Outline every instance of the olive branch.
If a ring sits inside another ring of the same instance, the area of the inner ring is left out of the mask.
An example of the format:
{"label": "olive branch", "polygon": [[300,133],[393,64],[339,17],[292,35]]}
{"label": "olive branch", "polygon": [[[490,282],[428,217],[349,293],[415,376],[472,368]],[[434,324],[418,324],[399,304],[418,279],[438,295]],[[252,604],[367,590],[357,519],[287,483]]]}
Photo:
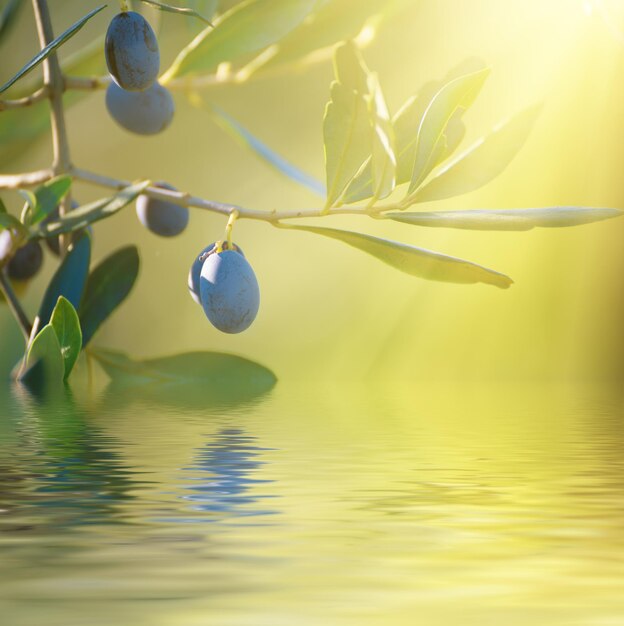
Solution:
{"label": "olive branch", "polygon": [[[247,148],[289,178],[324,197],[324,205],[316,209],[263,211],[214,201],[145,180],[129,181],[113,178],[73,165],[66,129],[63,94],[71,94],[74,101],[91,91],[120,89],[110,75],[100,72],[104,43],[97,41],[60,65],[57,50],[105,9],[106,4],[95,8],[55,38],[47,0],[32,0],[41,51],[0,88],[0,93],[14,91],[29,73],[42,64],[44,80],[31,82],[29,90],[0,101],[0,134],[5,152],[22,151],[41,131],[35,112],[39,103],[48,100],[53,152],[52,166],[34,171],[0,175],[0,189],[22,192],[26,202],[21,218],[9,214],[0,203],[0,231],[10,232],[10,245],[0,253],[0,288],[28,344],[19,375],[24,376],[42,361],[50,371],[62,364],[63,378],[67,378],[76,358],[102,323],[130,292],[138,271],[138,254],[133,247],[116,252],[89,273],[90,238],[81,234],[87,226],[111,216],[141,197],[173,206],[211,211],[227,218],[224,242],[215,242],[217,252],[238,250],[231,240],[234,224],[242,220],[260,220],[282,229],[294,229],[332,238],[372,255],[392,267],[421,278],[452,283],[483,283],[507,289],[513,281],[506,275],[466,260],[357,232],[290,222],[339,215],[356,215],[418,226],[518,232],[536,227],[574,226],[620,216],[618,209],[576,207],[408,212],[415,205],[461,195],[488,183],[505,169],[527,138],[540,110],[537,105],[498,123],[490,133],[457,155],[466,131],[462,116],[475,100],[490,72],[480,61],[470,60],[451,71],[443,80],[430,82],[392,115],[387,107],[378,77],[366,66],[361,49],[388,14],[399,9],[403,0],[366,2],[357,10],[346,12],[343,0],[332,0],[319,6],[312,0],[246,0],[216,17],[200,15],[188,8],[144,0],[152,8],[197,18],[206,24],[155,83],[161,89],[180,92]],[[257,139],[252,133],[207,100],[201,91],[217,84],[242,83],[267,74],[283,74],[333,57],[335,75],[323,121],[326,181],[324,186]],[[28,242],[56,239],[60,240],[61,263],[46,291],[36,319],[31,323],[21,306],[6,268]],[[114,191],[113,195],[83,206],[72,207],[71,184],[75,180]],[[23,113],[33,123],[28,137],[11,135],[9,116]],[[9,0],[0,23],[0,37],[22,3]],[[331,21],[334,37],[328,41],[324,31]]]}

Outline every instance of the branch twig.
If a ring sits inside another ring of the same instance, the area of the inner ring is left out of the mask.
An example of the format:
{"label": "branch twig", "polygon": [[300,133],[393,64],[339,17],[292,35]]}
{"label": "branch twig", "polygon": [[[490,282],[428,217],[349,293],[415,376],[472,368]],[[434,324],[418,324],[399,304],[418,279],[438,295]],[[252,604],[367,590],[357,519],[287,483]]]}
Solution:
{"label": "branch twig", "polygon": [[54,177],[54,173],[51,167],[39,170],[17,174],[0,174],[0,189],[16,189],[38,185],[47,181]]}
{"label": "branch twig", "polygon": [[12,100],[0,100],[0,111],[28,107],[45,99],[48,97],[48,88],[44,85],[28,96]]}
{"label": "branch twig", "polygon": [[14,316],[18,323],[27,342],[29,341],[32,328],[32,326],[20,304],[4,271],[0,268],[0,290],[3,294]]}

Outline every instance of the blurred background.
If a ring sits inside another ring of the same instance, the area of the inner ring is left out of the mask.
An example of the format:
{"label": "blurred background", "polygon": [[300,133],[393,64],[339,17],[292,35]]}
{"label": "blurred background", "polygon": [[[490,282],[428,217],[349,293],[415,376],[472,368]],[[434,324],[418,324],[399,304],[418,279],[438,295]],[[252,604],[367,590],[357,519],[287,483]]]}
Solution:
{"label": "blurred background", "polygon": [[[471,260],[510,275],[516,283],[507,292],[484,285],[457,285],[428,282],[401,274],[356,250],[312,234],[280,231],[264,223],[239,221],[233,234],[254,268],[261,286],[261,309],[255,324],[242,335],[226,336],[213,328],[187,293],[186,276],[196,250],[223,236],[224,219],[195,209],[188,231],[174,239],[157,238],[140,225],[132,206],[94,228],[95,262],[122,244],[137,243],[142,253],[142,272],[131,297],[99,333],[96,343],[144,357],[199,349],[238,353],[271,367],[282,380],[338,379],[619,380],[624,372],[624,337],[620,322],[624,307],[624,219],[570,229],[501,233],[424,229],[357,218],[326,218],[316,223],[367,232]],[[363,53],[369,67],[378,73],[392,113],[428,80],[443,78],[449,70],[471,55],[484,59],[493,70],[481,94],[464,118],[468,128],[465,147],[505,118],[531,104],[542,101],[543,110],[526,145],[500,177],[477,192],[446,201],[420,205],[421,209],[517,208],[568,205],[624,208],[624,183],[621,172],[624,161],[624,3],[612,1],[539,0],[440,0],[408,2],[387,18]],[[276,172],[217,127],[207,112],[194,108],[178,92],[174,122],[164,134],[147,138],[129,135],[110,119],[104,105],[104,92],[94,93],[68,109],[68,124],[74,164],[103,174],[130,180],[142,177],[164,180],[195,195],[256,209],[294,209],[320,207],[320,199]],[[328,60],[293,73],[256,78],[244,84],[206,88],[202,95],[221,107],[279,153],[315,177],[324,179],[322,118],[333,74]],[[6,79],[38,50],[30,7],[27,3],[5,44],[0,79]],[[163,69],[196,31],[180,16],[160,15]],[[9,370],[22,349],[18,330],[4,306],[0,308],[0,349],[3,372]],[[4,173],[43,167],[51,158],[49,137],[42,137],[28,151],[2,163]],[[99,3],[52,0],[54,26],[59,32]],[[114,1],[62,50],[62,57],[103,33],[117,6]],[[44,270],[27,290],[24,306],[33,314],[56,262],[49,256]],[[75,195],[83,203],[105,195],[103,190],[76,184]],[[2,193],[7,206],[16,207],[15,194]]]}

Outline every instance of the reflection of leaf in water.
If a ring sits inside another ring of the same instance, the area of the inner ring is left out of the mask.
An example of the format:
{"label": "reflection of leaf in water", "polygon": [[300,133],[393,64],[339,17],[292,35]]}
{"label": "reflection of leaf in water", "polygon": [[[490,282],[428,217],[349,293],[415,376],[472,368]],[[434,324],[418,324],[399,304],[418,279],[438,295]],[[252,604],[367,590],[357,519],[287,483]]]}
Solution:
{"label": "reflection of leaf in water", "polygon": [[107,390],[106,404],[126,404],[137,399],[148,403],[169,405],[180,408],[203,409],[218,406],[237,406],[259,398],[272,389],[277,379],[269,369],[257,363],[237,356],[219,353],[201,352],[188,353],[154,359],[136,360],[118,352],[98,349],[91,352],[112,380]]}
{"label": "reflection of leaf in water", "polygon": [[[39,530],[43,527],[65,528],[90,524],[119,523],[123,521],[116,510],[120,503],[131,498],[130,491],[137,487],[129,469],[124,466],[117,453],[118,441],[94,427],[86,415],[76,407],[69,391],[63,396],[59,394],[43,399],[30,393],[24,385],[15,384],[11,398],[4,406],[8,411],[2,415],[3,425],[12,433],[7,448],[10,456],[12,475],[0,471],[0,494],[7,492],[9,513],[3,520],[17,529],[24,529],[20,518],[28,519],[28,526]],[[18,475],[21,482],[15,483]]]}

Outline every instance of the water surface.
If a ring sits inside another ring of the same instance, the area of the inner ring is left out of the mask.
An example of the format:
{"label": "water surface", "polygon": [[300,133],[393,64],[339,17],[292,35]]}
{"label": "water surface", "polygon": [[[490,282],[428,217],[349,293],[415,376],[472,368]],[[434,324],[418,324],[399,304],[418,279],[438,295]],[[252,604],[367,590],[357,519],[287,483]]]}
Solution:
{"label": "water surface", "polygon": [[295,386],[281,383],[264,396],[203,406],[201,401],[139,401],[133,393],[107,394],[96,400],[39,402],[21,390],[5,391],[0,401],[0,623],[10,626],[156,626],[403,625],[624,625],[624,425],[619,398],[596,386],[419,384],[376,389],[372,386]]}

